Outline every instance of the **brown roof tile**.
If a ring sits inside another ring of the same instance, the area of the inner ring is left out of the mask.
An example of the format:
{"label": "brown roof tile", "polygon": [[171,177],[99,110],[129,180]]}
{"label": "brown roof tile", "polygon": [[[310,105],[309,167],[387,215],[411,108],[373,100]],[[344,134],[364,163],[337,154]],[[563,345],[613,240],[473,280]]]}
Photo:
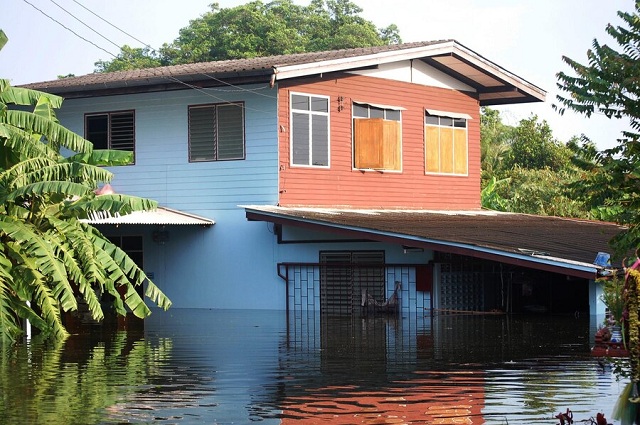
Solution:
{"label": "brown roof tile", "polygon": [[429,41],[360,48],[294,54],[197,63],[105,73],[96,73],[80,76],[23,85],[23,87],[55,93],[84,86],[100,86],[106,88],[123,82],[143,84],[160,79],[180,78],[182,80],[201,79],[207,75],[224,74],[222,75],[256,73],[271,74],[276,67],[304,64],[327,60],[340,59],[433,45],[445,41]]}

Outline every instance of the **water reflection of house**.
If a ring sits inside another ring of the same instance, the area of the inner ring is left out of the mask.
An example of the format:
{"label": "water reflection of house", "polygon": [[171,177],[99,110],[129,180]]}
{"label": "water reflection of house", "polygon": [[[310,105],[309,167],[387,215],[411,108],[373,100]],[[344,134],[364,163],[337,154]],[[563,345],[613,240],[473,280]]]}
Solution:
{"label": "water reflection of house", "polygon": [[336,314],[359,314],[363,292],[382,302],[394,291],[395,282],[401,282],[400,303],[402,311],[425,312],[439,309],[524,311],[529,308],[556,313],[594,313],[602,310],[594,280],[602,269],[592,262],[619,228],[611,224],[488,212],[480,210],[480,107],[543,101],[546,92],[459,43],[451,40],[185,65],[82,76],[28,85],[67,98],[58,116],[64,125],[88,138],[97,146],[134,151],[135,165],[115,168],[114,190],[155,199],[165,208],[156,212],[96,220],[101,229],[137,258],[149,275],[171,297],[175,307],[288,309],[298,315],[318,311]]}
{"label": "water reflection of house", "polygon": [[282,425],[297,423],[302,419],[313,418],[314,423],[349,424],[405,424],[409,423],[448,424],[466,424],[470,425],[481,424],[485,422],[481,412],[484,407],[484,384],[482,372],[470,372],[455,376],[448,374],[439,375],[431,373],[429,377],[422,378],[418,377],[406,382],[398,382],[396,386],[384,387],[373,389],[364,389],[354,386],[317,388],[304,395],[286,398],[283,403]]}

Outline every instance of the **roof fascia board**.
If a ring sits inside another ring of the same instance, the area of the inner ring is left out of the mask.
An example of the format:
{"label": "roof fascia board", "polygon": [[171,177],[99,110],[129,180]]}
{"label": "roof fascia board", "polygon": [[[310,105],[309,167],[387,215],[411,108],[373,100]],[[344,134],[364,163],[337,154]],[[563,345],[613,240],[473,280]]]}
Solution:
{"label": "roof fascia board", "polygon": [[318,62],[305,63],[293,65],[274,66],[277,80],[289,79],[324,73],[340,71],[355,68],[359,68],[371,66],[376,66],[382,63],[387,63],[418,58],[422,56],[428,56],[441,55],[450,53],[454,43],[452,40],[448,42],[425,46],[406,49],[381,52],[360,56],[334,59]]}
{"label": "roof fascia board", "polygon": [[308,76],[318,74],[341,71],[349,69],[378,65],[382,63],[386,63],[429,57],[448,55],[455,55],[470,65],[510,84],[540,101],[544,101],[546,97],[545,91],[521,78],[454,41],[446,41],[446,42],[420,47],[376,53],[367,55],[292,65],[274,66],[274,70],[277,80],[281,80]]}
{"label": "roof fascia board", "polygon": [[544,101],[546,97],[546,92],[540,88],[532,84],[512,73],[476,53],[462,45],[456,43],[452,48],[456,51],[452,52],[457,55],[467,63],[481,70],[488,71],[495,77],[499,78],[512,85],[518,89],[535,97],[541,101]]}
{"label": "roof fascia board", "polygon": [[595,279],[600,269],[598,266],[589,264],[579,264],[575,262],[569,263],[543,257],[505,251],[461,243],[416,237],[371,229],[366,229],[291,216],[244,207],[247,220],[266,221],[280,224],[297,226],[322,231],[333,229],[345,234],[356,235],[368,234],[370,239],[382,242],[403,243],[411,241],[413,246],[436,250],[446,248],[448,252],[456,253],[515,265],[531,267],[532,262],[539,269],[589,279]]}

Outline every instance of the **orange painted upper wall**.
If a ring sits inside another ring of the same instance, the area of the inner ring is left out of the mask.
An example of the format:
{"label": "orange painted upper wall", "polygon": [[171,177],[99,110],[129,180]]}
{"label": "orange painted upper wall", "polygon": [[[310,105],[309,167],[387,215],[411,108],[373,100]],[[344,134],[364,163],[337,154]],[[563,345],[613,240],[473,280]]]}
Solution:
{"label": "orange painted upper wall", "polygon": [[[319,78],[291,81],[287,80],[278,83],[279,173],[279,205],[286,206],[351,207],[356,208],[399,208],[453,210],[480,208],[480,116],[479,103],[473,94],[451,89],[440,88],[366,76],[345,74],[332,74]],[[362,171],[353,168],[352,135],[352,101],[393,106],[402,108],[402,171]],[[291,92],[330,96],[330,168],[300,167],[290,165],[290,114],[289,105]],[[424,120],[425,108],[467,114],[473,118],[468,121],[468,176],[425,174],[425,137]]]}

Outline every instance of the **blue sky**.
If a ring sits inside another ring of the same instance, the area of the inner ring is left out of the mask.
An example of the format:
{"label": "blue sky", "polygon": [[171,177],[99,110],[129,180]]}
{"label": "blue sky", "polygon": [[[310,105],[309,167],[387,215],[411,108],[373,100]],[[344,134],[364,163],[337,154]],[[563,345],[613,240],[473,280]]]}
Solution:
{"label": "blue sky", "polygon": [[[588,119],[569,112],[560,117],[551,107],[557,92],[555,74],[560,71],[571,71],[560,59],[564,55],[583,63],[595,37],[603,44],[612,42],[605,33],[607,23],[621,24],[616,11],[633,11],[633,0],[351,0],[363,9],[362,16],[381,27],[396,23],[404,42],[436,40],[452,38],[502,67],[547,91],[547,103],[500,107],[503,119],[507,124],[516,125],[519,120],[535,114],[549,122],[556,138],[564,142],[574,135],[585,133],[602,148],[612,147],[627,123],[623,121],[611,121],[600,115]],[[95,61],[112,59],[109,53],[118,54],[118,46],[127,44],[133,47],[141,47],[140,43],[112,27],[78,5],[80,3],[101,17],[140,40],[154,47],[175,39],[180,28],[207,11],[213,0],[54,0],[4,0],[0,26],[9,37],[9,42],[0,53],[0,77],[10,79],[13,85],[55,79],[59,75],[70,74],[81,75],[93,72]],[[235,0],[217,0],[221,7],[232,7],[249,1]],[[57,3],[90,27],[85,26],[58,7]],[[46,16],[42,11],[78,34],[74,34]],[[79,36],[94,42],[99,48],[83,40]],[[296,0],[300,5],[310,1]],[[38,12],[30,3],[43,10]]]}

